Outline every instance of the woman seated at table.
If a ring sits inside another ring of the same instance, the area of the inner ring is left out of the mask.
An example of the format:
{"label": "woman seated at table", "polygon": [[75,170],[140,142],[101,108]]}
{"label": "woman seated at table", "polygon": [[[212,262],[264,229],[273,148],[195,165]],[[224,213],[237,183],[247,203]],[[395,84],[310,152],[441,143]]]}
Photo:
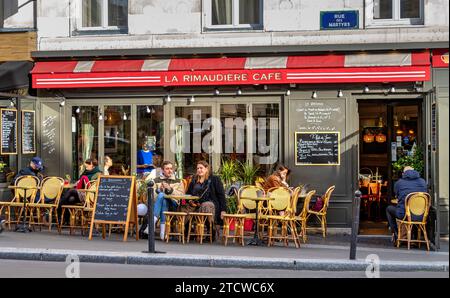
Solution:
{"label": "woman seated at table", "polygon": [[281,187],[290,188],[288,182],[287,184],[287,180],[290,174],[291,170],[283,165],[279,165],[276,171],[266,179],[266,181],[264,184],[264,189],[266,192],[270,189],[276,187]]}
{"label": "woman seated at table", "polygon": [[189,206],[186,211],[190,212],[211,213],[214,215],[213,220],[214,220],[213,225],[216,224],[213,234],[213,238],[215,238],[216,234],[220,229],[220,225],[224,215],[226,212],[226,204],[224,187],[220,178],[211,174],[210,165],[205,161],[199,161],[197,164],[197,171],[190,184],[186,193],[200,198],[197,202],[189,201]]}
{"label": "woman seated at table", "polygon": [[[76,184],[76,189],[72,189],[66,192],[61,200],[58,209],[58,214],[61,214],[61,206],[66,205],[75,205],[80,203],[84,203],[85,199],[86,193],[78,190],[88,188],[90,184],[90,181],[95,181],[102,172],[98,167],[98,163],[96,159],[87,159],[84,163],[84,169],[81,174],[77,183]],[[66,215],[65,221],[69,219],[69,215],[67,212]]]}

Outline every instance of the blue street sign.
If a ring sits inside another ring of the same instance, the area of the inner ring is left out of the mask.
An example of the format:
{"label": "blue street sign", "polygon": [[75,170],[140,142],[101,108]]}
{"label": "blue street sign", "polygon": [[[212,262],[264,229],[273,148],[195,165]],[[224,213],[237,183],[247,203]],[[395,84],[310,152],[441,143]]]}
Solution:
{"label": "blue street sign", "polygon": [[321,12],[321,30],[338,30],[355,29],[359,29],[359,11],[331,11]]}

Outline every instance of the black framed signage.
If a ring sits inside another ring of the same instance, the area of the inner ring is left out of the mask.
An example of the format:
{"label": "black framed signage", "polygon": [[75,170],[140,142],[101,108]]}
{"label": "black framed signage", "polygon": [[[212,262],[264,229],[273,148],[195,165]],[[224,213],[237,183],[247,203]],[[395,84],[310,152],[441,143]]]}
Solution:
{"label": "black framed signage", "polygon": [[1,134],[1,141],[0,154],[5,155],[13,155],[17,154],[17,109],[1,109],[0,126],[2,131]]}
{"label": "black framed signage", "polygon": [[23,110],[22,113],[22,153],[25,154],[32,154],[36,153],[35,140],[35,134],[36,130],[35,123],[35,111],[27,110]]}
{"label": "black framed signage", "polygon": [[335,166],[340,165],[340,132],[295,132],[296,156],[296,166]]}

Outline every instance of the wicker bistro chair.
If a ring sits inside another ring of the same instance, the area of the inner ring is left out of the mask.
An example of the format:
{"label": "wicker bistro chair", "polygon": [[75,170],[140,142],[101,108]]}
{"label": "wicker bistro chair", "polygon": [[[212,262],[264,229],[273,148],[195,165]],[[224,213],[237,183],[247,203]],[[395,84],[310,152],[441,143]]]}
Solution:
{"label": "wicker bistro chair", "polygon": [[[312,198],[315,194],[316,192],[317,191],[313,190],[309,192],[308,193],[305,198],[302,210],[299,215],[295,215],[294,218],[294,222],[296,230],[297,231],[297,227],[300,226],[300,233],[297,233],[298,237],[298,238],[302,237],[303,243],[306,243],[307,237],[307,218],[309,210],[309,206]],[[293,210],[293,214],[297,214],[297,207],[296,207],[298,198],[297,196],[297,200],[294,195]]]}
{"label": "wicker bistro chair", "polygon": [[[179,238],[179,242],[181,242],[185,245],[185,220],[188,215],[188,213],[184,212],[171,212],[165,211],[167,212],[164,212],[166,219],[165,226],[166,226],[164,238],[168,243],[169,241],[171,236],[175,236]],[[172,226],[174,226],[176,230],[172,230]]]}
{"label": "wicker bistro chair", "polygon": [[[429,240],[427,234],[426,227],[426,223],[429,212],[431,202],[431,198],[428,193],[420,192],[415,192],[408,195],[405,200],[405,217],[402,219],[397,219],[398,231],[397,247],[399,247],[401,241],[406,241],[408,246],[408,251],[410,248],[410,243],[418,243],[420,248],[420,243],[426,243],[428,252],[430,249]],[[413,226],[417,226],[417,232],[418,232],[416,240],[412,240],[411,237]],[[421,240],[421,235],[422,231],[424,235],[424,240]],[[407,232],[402,234],[402,230],[406,230]],[[404,236],[406,234],[406,239]]]}
{"label": "wicker bistro chair", "polygon": [[[48,213],[48,220],[49,232],[52,227],[53,217],[55,217],[56,223],[59,226],[59,221],[57,211],[64,185],[64,180],[59,177],[47,177],[41,182],[40,189],[40,195],[39,200],[35,203],[30,203],[28,206],[30,217],[30,225],[37,225],[41,228],[44,223],[42,219]],[[36,215],[37,223],[35,220],[35,214]]]}
{"label": "wicker bistro chair", "polygon": [[[23,189],[14,188],[14,195],[10,202],[0,202],[0,216],[3,212],[5,210],[6,221],[8,225],[8,229],[11,229],[11,224],[13,223],[18,224],[23,212],[28,212],[23,207],[24,200],[29,203],[30,202],[34,202],[37,192],[39,185],[39,179],[34,176],[23,176],[18,178],[15,182],[14,186],[31,188],[26,191],[26,198],[24,197],[25,193]],[[14,218],[13,220],[12,214],[14,214]]]}
{"label": "wicker bistro chair", "polygon": [[[84,230],[89,228],[89,224],[94,208],[95,203],[96,181],[91,181],[89,188],[77,190],[80,192],[86,192],[84,204],[70,205],[65,205],[61,206],[61,220],[58,230],[60,234],[63,228],[70,228],[70,235],[72,235],[74,229],[80,229],[83,236],[84,234]],[[67,211],[70,215],[69,225],[63,225],[64,216]]]}
{"label": "wicker bistro chair", "polygon": [[330,186],[323,197],[323,205],[322,209],[318,211],[308,210],[307,212],[307,216],[306,220],[307,222],[309,218],[314,215],[319,221],[321,225],[321,227],[322,233],[324,238],[326,238],[327,230],[327,223],[326,219],[327,215],[327,211],[329,204],[330,199],[333,192],[335,188],[335,186]]}
{"label": "wicker bistro chair", "polygon": [[[299,246],[297,237],[292,209],[292,199],[294,195],[291,190],[284,188],[271,188],[268,192],[273,200],[268,202],[270,215],[261,215],[262,219],[268,221],[268,246],[272,246],[274,244],[274,240],[278,239],[281,240],[288,246],[289,238],[289,233],[297,249]],[[298,197],[299,190],[297,189],[294,194]],[[281,225],[281,233],[278,235],[278,230]]]}
{"label": "wicker bistro chair", "polygon": [[[245,214],[225,214],[223,218],[223,241],[225,246],[227,246],[228,240],[229,238],[233,238],[233,244],[237,238],[239,242],[243,247],[244,245],[244,227],[245,219],[247,218]],[[234,234],[230,234],[230,227],[233,222],[234,222]]]}
{"label": "wicker bistro chair", "polygon": [[[214,215],[211,213],[205,213],[189,212],[189,226],[187,242],[189,243],[191,236],[196,236],[197,240],[201,244],[203,244],[203,240],[205,237],[209,237],[211,245],[213,241],[213,235],[214,231],[213,229]],[[208,229],[205,234],[205,228]],[[209,225],[206,222],[208,221]]]}

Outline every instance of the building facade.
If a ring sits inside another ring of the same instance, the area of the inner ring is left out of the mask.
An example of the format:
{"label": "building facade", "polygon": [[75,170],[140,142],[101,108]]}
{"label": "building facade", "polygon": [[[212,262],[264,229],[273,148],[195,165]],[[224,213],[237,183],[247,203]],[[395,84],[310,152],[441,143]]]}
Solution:
{"label": "building facade", "polygon": [[[381,181],[380,202],[393,200],[392,187],[399,174],[397,169],[403,156],[415,156],[413,152],[423,152],[422,174],[428,181],[438,215],[440,233],[448,233],[448,116],[448,2],[441,0],[362,0],[324,1],[302,0],[131,0],[127,1],[39,0],[37,9],[38,49],[33,55],[32,84],[41,98],[35,103],[39,154],[48,164],[48,174],[77,176],[79,167],[86,158],[95,157],[102,163],[105,155],[112,157],[116,175],[137,172],[138,152],[144,143],[177,163],[180,176],[192,174],[195,160],[207,159],[216,171],[224,157],[260,165],[262,175],[268,175],[276,164],[283,163],[292,168],[291,185],[308,184],[322,194],[330,185],[337,185],[329,210],[328,224],[336,228],[350,228],[353,193],[362,186],[359,178],[370,175],[372,180]],[[377,220],[383,220],[383,204],[365,207],[371,222],[366,229],[375,231]]]}

